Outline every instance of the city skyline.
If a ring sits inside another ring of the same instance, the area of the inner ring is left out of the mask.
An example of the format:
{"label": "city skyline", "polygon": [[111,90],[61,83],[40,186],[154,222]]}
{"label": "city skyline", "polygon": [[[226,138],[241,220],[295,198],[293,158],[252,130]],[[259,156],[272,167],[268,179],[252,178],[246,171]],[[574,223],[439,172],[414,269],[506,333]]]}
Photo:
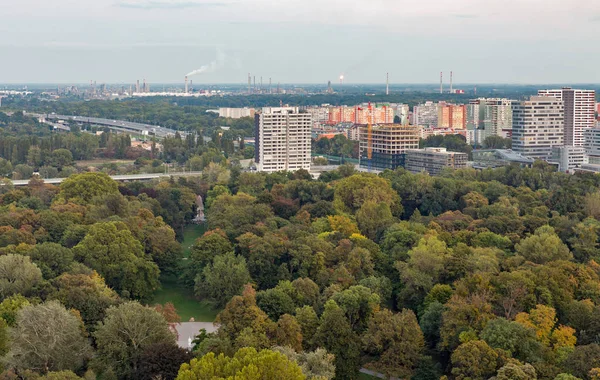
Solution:
{"label": "city skyline", "polygon": [[0,83],[87,83],[91,79],[106,83],[128,83],[144,78],[153,83],[182,83],[185,74],[207,65],[207,70],[191,78],[196,83],[244,83],[248,71],[280,83],[336,83],[342,73],[347,84],[384,83],[386,73],[390,72],[390,83],[437,83],[440,70],[445,72],[445,83],[449,83],[449,71],[454,70],[454,83],[571,84],[600,82],[594,63],[600,55],[593,50],[595,31],[600,23],[600,4],[582,1],[493,1],[458,0],[450,3],[439,0],[429,0],[418,2],[382,0],[348,4],[340,1],[292,0],[276,3],[263,0],[234,1],[230,0],[99,0],[92,3],[60,0],[45,4],[32,0],[22,0],[4,8],[5,17],[0,32],[6,37],[0,47],[7,58],[0,63]]}

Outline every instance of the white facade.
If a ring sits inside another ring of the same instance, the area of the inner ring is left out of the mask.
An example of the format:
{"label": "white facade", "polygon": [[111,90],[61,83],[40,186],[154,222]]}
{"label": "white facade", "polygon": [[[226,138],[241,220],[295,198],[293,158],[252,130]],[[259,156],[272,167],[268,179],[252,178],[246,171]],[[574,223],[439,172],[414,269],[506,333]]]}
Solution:
{"label": "white facade", "polygon": [[414,107],[413,112],[413,125],[418,125],[428,127],[438,127],[438,104],[429,101],[424,104],[419,105]]}
{"label": "white facade", "polygon": [[303,109],[312,115],[313,122],[317,124],[320,123],[325,123],[328,121],[329,117],[329,107],[325,106],[319,107],[320,106],[317,106],[313,107],[307,107]]}
{"label": "white facade", "polygon": [[552,148],[552,157],[551,162],[558,164],[558,170],[562,172],[572,173],[574,170],[579,168],[583,165],[588,163],[588,157],[585,151],[584,147],[574,146],[556,146]]}
{"label": "white facade", "polygon": [[311,137],[312,115],[306,112],[300,112],[298,107],[264,107],[260,113],[255,116],[256,130],[255,158],[258,170],[267,172],[288,171],[295,171],[301,169],[310,170],[311,156]]}
{"label": "white facade", "polygon": [[584,146],[584,131],[589,128],[593,128],[595,124],[595,90],[586,90],[567,88],[562,89],[548,90],[539,90],[537,95],[544,96],[551,96],[563,101],[564,105],[564,144],[571,146]]}
{"label": "white facade", "polygon": [[238,119],[236,118],[249,117],[253,117],[255,112],[254,108],[249,108],[246,107],[242,108],[219,108],[219,115],[220,117],[231,118]]}
{"label": "white facade", "polygon": [[512,133],[512,149],[516,152],[528,157],[549,161],[552,156],[552,147],[564,145],[564,107],[562,101],[552,97],[532,96],[530,100],[518,101],[513,102],[512,109],[513,124]]}

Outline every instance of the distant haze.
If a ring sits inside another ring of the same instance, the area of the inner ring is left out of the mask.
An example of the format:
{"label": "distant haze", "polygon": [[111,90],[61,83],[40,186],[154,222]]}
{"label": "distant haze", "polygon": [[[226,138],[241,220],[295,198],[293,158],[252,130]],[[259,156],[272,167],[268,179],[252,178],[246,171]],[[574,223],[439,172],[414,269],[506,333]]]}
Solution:
{"label": "distant haze", "polygon": [[344,74],[344,83],[383,83],[388,71],[391,83],[438,83],[440,71],[444,71],[444,82],[448,84],[451,69],[456,83],[598,83],[600,55],[597,38],[600,27],[600,1],[590,0],[362,0],[351,2],[339,0],[66,0],[0,0],[3,15],[0,25],[0,83],[85,83],[95,79],[98,83],[130,83],[145,79],[150,83],[183,83],[183,77],[189,73],[194,83],[246,83],[248,72],[266,84],[272,78],[273,83],[338,83],[340,75]]}

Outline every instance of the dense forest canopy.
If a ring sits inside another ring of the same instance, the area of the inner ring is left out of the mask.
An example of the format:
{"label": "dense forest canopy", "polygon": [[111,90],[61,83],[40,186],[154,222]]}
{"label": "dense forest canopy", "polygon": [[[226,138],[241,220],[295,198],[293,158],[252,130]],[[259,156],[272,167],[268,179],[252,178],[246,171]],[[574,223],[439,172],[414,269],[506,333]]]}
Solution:
{"label": "dense forest canopy", "polygon": [[[569,378],[593,379],[600,370],[600,305],[600,177],[590,174],[566,175],[541,162],[532,168],[508,167],[498,169],[445,171],[437,177],[397,170],[376,175],[356,172],[347,165],[313,180],[306,172],[265,174],[241,172],[223,161],[221,174],[184,179],[118,184],[102,173],[75,174],[58,187],[33,179],[27,187],[12,188],[7,181],[0,189],[0,344],[4,376],[32,377],[34,372],[50,378],[150,378],[159,374],[167,379],[203,378],[210,367],[219,376],[245,375],[259,361],[259,378],[355,379],[361,367],[394,377],[418,379],[556,379]],[[219,308],[217,333],[200,333],[191,352],[178,348],[167,324],[178,319],[172,306],[144,307],[160,284],[161,273],[175,273],[197,296]],[[209,230],[192,245],[189,260],[183,260],[177,234],[195,215],[195,197],[199,194],[205,199]],[[46,335],[31,337],[32,326],[41,326]],[[126,336],[118,332],[120,326],[130,326]]]}

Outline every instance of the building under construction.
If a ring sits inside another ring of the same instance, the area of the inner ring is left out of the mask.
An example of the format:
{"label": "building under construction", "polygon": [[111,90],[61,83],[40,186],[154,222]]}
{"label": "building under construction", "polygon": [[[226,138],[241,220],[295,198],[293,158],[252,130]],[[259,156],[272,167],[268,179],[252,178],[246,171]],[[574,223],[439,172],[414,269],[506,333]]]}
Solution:
{"label": "building under construction", "polygon": [[360,167],[366,169],[374,171],[382,171],[386,169],[390,169],[394,170],[398,167],[404,167],[406,150],[411,149],[418,149],[419,143],[419,135],[418,126],[397,124],[369,124],[360,126],[360,136],[359,143],[360,151],[359,155],[360,163]]}

